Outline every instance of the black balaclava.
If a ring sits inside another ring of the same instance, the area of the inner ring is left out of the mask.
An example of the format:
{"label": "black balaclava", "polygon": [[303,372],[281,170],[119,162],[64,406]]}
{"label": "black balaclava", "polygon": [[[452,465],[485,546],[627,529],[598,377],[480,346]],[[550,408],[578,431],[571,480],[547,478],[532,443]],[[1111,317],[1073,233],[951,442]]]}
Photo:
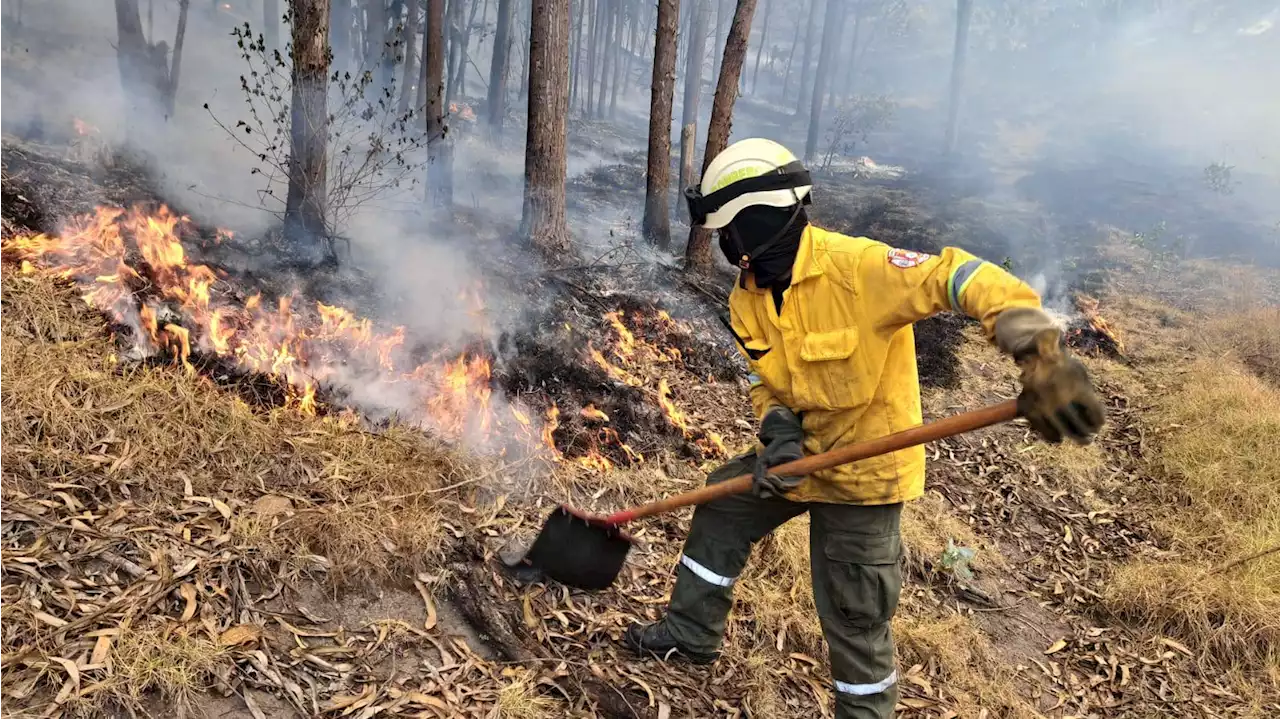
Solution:
{"label": "black balaclava", "polygon": [[[728,225],[720,230],[720,247],[729,262],[751,272],[758,287],[773,289],[776,300],[790,284],[792,269],[804,230],[808,223],[807,214],[801,204],[790,207],[750,206],[740,211]],[[748,257],[744,267],[742,263],[742,252]],[[756,255],[757,247],[763,251]]]}

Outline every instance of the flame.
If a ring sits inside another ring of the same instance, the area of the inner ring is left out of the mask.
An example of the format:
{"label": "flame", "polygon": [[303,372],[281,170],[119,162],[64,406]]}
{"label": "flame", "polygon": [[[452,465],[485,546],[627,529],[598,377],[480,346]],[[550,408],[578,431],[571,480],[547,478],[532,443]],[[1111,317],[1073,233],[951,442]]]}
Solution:
{"label": "flame", "polygon": [[542,429],[542,441],[544,445],[551,449],[555,456],[559,457],[559,453],[554,441],[554,431],[559,427],[559,410],[554,401],[547,409],[545,415],[545,422]]}
{"label": "flame", "polygon": [[1098,310],[1100,300],[1088,295],[1081,294],[1076,297],[1077,307],[1092,330],[1111,339],[1115,344],[1117,351],[1123,353],[1125,348],[1124,343],[1118,331],[1108,323]]}
{"label": "flame", "polygon": [[667,381],[664,377],[658,383],[658,397],[659,403],[671,424],[682,431],[687,437],[691,434],[687,419],[683,413],[674,403],[671,398],[671,391]]}
{"label": "flame", "polygon": [[74,128],[77,134],[81,136],[97,135],[99,132],[98,128],[78,118],[74,118],[73,121]]}
{"label": "flame", "polygon": [[[69,222],[61,233],[6,237],[0,247],[6,256],[20,261],[24,272],[40,271],[79,283],[84,301],[108,313],[118,324],[131,328],[136,345],[145,355],[164,350],[188,371],[194,371],[192,351],[217,355],[243,371],[264,373],[284,381],[292,392],[287,403],[306,415],[318,413],[320,384],[348,369],[361,375],[362,383],[405,398],[411,407],[406,420],[454,439],[464,436],[475,439],[525,437],[530,447],[541,447],[526,411],[512,403],[510,415],[494,415],[490,358],[478,353],[444,354],[407,364],[404,327],[382,330],[343,307],[321,303],[307,304],[290,295],[269,302],[256,293],[240,304],[218,292],[219,274],[213,268],[190,261],[181,238],[199,236],[188,219],[162,206],[152,211],[103,207]],[[487,326],[481,286],[468,287],[462,298],[478,326]],[[541,429],[547,441],[558,424],[558,409],[549,425]],[[219,230],[218,237],[230,237],[229,231]]]}
{"label": "flame", "polygon": [[580,413],[583,418],[607,423],[611,420],[608,415],[594,406],[595,405],[589,403],[589,404],[582,408]]}

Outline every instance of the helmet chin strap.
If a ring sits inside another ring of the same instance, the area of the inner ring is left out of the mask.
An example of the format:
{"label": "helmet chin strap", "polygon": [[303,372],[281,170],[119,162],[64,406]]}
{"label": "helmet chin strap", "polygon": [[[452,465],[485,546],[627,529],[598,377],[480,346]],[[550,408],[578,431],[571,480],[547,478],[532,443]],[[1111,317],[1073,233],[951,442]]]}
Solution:
{"label": "helmet chin strap", "polygon": [[807,194],[803,200],[798,200],[786,224],[766,241],[757,246],[752,253],[747,253],[738,229],[732,221],[724,228],[733,244],[733,248],[739,257],[737,264],[744,271],[739,278],[740,286],[745,287],[745,272],[751,271],[751,256],[761,257],[790,230],[804,205],[808,203],[809,198]]}

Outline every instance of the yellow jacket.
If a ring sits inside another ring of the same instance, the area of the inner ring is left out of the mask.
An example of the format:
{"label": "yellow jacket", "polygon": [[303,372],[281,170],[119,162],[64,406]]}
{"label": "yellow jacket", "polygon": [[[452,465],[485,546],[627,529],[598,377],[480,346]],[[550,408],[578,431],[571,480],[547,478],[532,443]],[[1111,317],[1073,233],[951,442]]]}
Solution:
{"label": "yellow jacket", "polygon": [[[1039,297],[1031,288],[999,267],[953,247],[936,256],[895,249],[864,237],[850,237],[809,226],[802,238],[780,316],[769,290],[757,288],[750,275],[732,291],[729,300],[731,323],[742,344],[751,373],[751,401],[758,418],[775,405],[784,405],[803,417],[805,454],[817,454],[850,443],[876,438],[921,424],[922,418],[912,323],[950,309],[980,320],[990,339],[997,314],[1012,307],[1040,307]],[[916,447],[812,475],[787,496],[792,500],[873,505],[913,500],[923,494],[925,450]]]}

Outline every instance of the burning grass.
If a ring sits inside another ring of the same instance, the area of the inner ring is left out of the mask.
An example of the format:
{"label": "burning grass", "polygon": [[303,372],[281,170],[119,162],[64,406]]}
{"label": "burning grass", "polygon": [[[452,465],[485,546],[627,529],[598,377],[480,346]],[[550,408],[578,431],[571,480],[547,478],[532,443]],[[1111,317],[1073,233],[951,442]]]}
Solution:
{"label": "burning grass", "polygon": [[39,275],[23,276],[4,268],[2,390],[4,532],[3,633],[6,705],[46,702],[82,713],[113,705],[136,706],[142,695],[156,693],[179,705],[229,671],[233,641],[224,641],[255,593],[288,585],[302,574],[324,577],[336,586],[436,568],[450,547],[451,507],[457,504],[459,486],[491,476],[483,467],[410,430],[391,428],[374,435],[347,419],[305,417],[293,409],[258,410],[178,367],[121,366],[101,320],[78,299],[76,290]]}

